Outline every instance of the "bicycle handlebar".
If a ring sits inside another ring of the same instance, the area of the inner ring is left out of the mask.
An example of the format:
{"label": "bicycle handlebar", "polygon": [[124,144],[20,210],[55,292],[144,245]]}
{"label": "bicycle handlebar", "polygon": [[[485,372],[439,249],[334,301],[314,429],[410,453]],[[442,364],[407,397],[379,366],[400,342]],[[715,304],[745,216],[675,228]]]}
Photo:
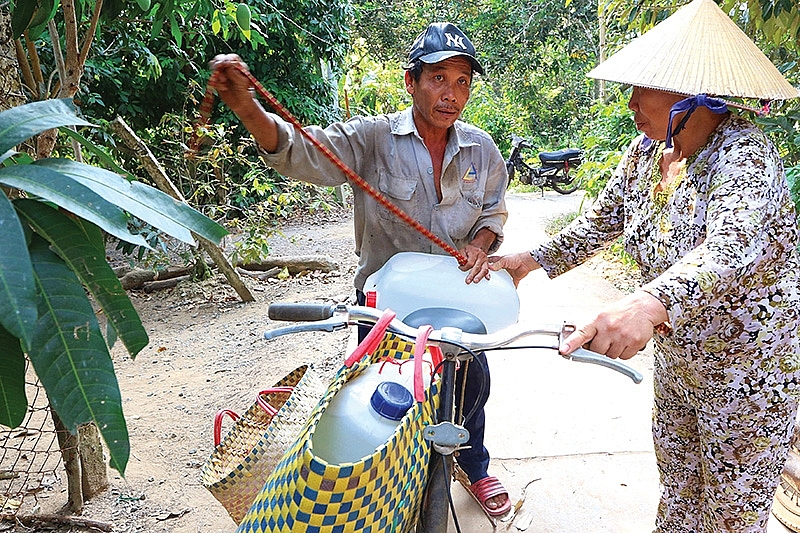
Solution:
{"label": "bicycle handlebar", "polygon": [[[278,303],[269,305],[268,312],[269,319],[288,321],[299,321],[304,323],[281,327],[265,332],[264,337],[269,340],[283,335],[311,331],[323,331],[330,332],[344,328],[353,322],[369,322],[374,323],[383,315],[383,311],[372,307],[305,303]],[[522,338],[530,336],[549,336],[555,338],[551,344],[541,347],[557,350],[563,335],[571,331],[575,327],[563,324],[532,327],[517,323],[495,332],[486,334],[467,333],[455,328],[446,327],[433,331],[428,338],[428,343],[454,343],[476,352],[492,350],[506,346]],[[596,364],[619,372],[628,377],[637,384],[643,380],[642,373],[614,359],[585,349],[580,348],[568,355],[560,354],[565,358],[572,361]],[[389,324],[389,330],[403,336],[415,338],[418,330],[396,318]]]}

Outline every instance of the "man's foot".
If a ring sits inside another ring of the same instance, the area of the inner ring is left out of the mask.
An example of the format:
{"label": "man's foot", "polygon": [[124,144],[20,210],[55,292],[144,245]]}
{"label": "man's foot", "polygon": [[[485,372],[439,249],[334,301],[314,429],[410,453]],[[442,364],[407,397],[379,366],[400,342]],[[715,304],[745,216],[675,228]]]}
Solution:
{"label": "man's foot", "polygon": [[488,515],[494,517],[501,516],[507,513],[511,508],[511,502],[507,491],[496,477],[492,476],[488,476],[468,485],[469,489]]}

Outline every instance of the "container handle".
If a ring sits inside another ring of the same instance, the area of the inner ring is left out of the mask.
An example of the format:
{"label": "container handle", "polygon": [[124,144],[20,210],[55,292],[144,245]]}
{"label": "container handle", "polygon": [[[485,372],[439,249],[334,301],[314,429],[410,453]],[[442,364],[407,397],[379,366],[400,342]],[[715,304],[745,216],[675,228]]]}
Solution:
{"label": "container handle", "polygon": [[213,431],[214,447],[218,447],[221,441],[221,435],[222,421],[224,416],[227,415],[231,417],[235,421],[241,417],[235,412],[227,409],[224,409],[217,412],[214,418]]}
{"label": "container handle", "polygon": [[392,320],[396,317],[396,313],[387,308],[379,320],[374,325],[362,342],[354,350],[349,357],[345,360],[344,365],[349,368],[366,354],[373,353],[383,338]]}
{"label": "container handle", "polygon": [[267,402],[263,396],[272,393],[293,393],[293,387],[283,386],[285,387],[274,387],[262,390],[258,393],[256,401],[269,416],[275,416],[278,410]]}
{"label": "container handle", "polygon": [[418,328],[415,342],[414,355],[414,397],[417,402],[423,402],[425,398],[424,385],[422,374],[423,355],[426,349],[427,340],[434,328],[430,325],[423,325]]}

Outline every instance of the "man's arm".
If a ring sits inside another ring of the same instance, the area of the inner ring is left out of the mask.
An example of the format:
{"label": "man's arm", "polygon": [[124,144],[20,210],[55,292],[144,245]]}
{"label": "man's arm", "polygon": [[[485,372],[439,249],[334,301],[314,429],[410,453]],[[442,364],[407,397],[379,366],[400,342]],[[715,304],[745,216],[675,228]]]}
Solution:
{"label": "man's arm", "polygon": [[470,246],[474,246],[481,249],[484,254],[488,254],[497,238],[497,234],[492,231],[488,228],[484,227],[479,230],[469,244]]}

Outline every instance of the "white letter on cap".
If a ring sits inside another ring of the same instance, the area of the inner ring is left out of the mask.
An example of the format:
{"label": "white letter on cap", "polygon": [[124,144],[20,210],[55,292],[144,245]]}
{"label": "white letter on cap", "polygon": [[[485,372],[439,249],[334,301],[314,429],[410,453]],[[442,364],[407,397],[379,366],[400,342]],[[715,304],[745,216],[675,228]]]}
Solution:
{"label": "white letter on cap", "polygon": [[452,33],[445,33],[446,39],[446,46],[451,47],[459,47],[462,49],[466,50],[467,48],[463,41],[463,37],[451,34]]}

